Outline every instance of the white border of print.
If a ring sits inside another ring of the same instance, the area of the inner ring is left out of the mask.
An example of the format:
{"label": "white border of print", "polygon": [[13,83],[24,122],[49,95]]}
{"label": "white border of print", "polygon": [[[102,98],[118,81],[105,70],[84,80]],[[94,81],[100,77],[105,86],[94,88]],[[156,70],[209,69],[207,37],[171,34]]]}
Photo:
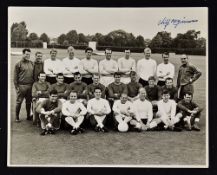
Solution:
{"label": "white border of print", "polygon": [[[206,46],[207,44],[206,51],[206,164],[204,165],[129,165],[117,165],[119,164],[113,165],[107,165],[105,164],[101,165],[97,164],[93,165],[46,165],[34,165],[36,164],[29,165],[21,164],[17,165],[15,164],[11,164],[10,160],[11,154],[11,117],[7,117],[8,119],[8,130],[7,145],[8,143],[7,152],[7,166],[10,167],[123,167],[144,168],[152,167],[157,168],[209,168],[209,129],[208,131],[209,123],[209,119],[208,114],[209,114],[208,110],[209,105],[208,92],[208,81],[209,73],[208,68],[209,62],[208,57],[209,59],[208,50],[208,33],[206,36]],[[11,85],[10,81],[11,77],[11,41],[10,43],[11,34],[12,33],[8,32],[8,116],[11,116],[11,110],[10,106],[11,102]],[[202,8],[207,9],[207,21],[206,25],[208,29],[208,7],[190,7],[193,8]],[[10,31],[10,27],[8,22],[8,31]],[[178,8],[187,8],[185,7],[175,7]],[[9,10],[8,12],[8,18],[9,16]]]}

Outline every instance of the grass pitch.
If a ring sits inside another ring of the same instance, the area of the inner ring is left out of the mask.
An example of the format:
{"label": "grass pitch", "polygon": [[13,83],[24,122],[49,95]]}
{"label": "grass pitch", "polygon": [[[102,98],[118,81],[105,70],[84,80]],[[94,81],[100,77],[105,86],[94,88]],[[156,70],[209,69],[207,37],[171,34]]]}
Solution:
{"label": "grass pitch", "polygon": [[[155,131],[151,132],[133,133],[135,132],[125,133],[120,133],[112,131],[108,133],[96,133],[93,131],[89,130],[85,133],[74,136],[65,131],[60,131],[55,135],[50,135],[43,137],[39,135],[41,130],[32,125],[32,122],[26,121],[26,114],[24,109],[25,105],[23,103],[20,115],[21,123],[15,123],[15,105],[16,95],[13,83],[13,74],[15,63],[21,59],[21,56],[11,56],[11,62],[9,76],[9,80],[11,84],[10,95],[11,104],[9,104],[11,113],[9,122],[10,128],[10,154],[9,161],[12,166],[16,165],[21,166],[25,165],[30,166],[37,166],[59,165],[63,166],[78,165],[94,165],[92,166],[101,165],[103,166],[108,165],[128,165],[144,165],[148,166],[157,165],[173,165],[178,166],[185,165],[189,166],[194,165],[206,165],[206,121],[207,123],[206,108],[206,57],[202,56],[190,56],[190,62],[198,67],[202,72],[202,76],[196,81],[194,86],[195,88],[194,100],[204,109],[202,113],[200,122],[201,130],[200,132],[189,132],[185,131],[181,132],[157,132]],[[180,65],[180,60],[177,55],[169,59],[175,66],[176,74],[175,81],[177,77],[177,72]],[[40,51],[44,54],[46,58],[49,58],[49,49],[32,49],[32,60],[34,60],[34,54],[36,51]],[[67,56],[67,50],[63,50],[59,49],[57,57],[61,59]],[[85,57],[84,51],[76,49],[75,56],[81,59]],[[138,60],[144,57],[143,53],[132,53],[131,55],[134,59]],[[158,64],[163,61],[160,54],[152,54],[152,58],[156,60]],[[112,56],[114,60],[121,57],[125,54],[119,52],[113,52]],[[104,59],[104,56],[93,56],[94,59],[100,60]],[[12,49],[12,51],[22,51],[22,49]]]}

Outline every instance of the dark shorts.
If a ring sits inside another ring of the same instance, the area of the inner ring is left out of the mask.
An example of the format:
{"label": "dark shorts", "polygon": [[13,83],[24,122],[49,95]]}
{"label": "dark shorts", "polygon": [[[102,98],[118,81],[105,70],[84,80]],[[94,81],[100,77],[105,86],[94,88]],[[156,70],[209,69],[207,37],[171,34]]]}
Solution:
{"label": "dark shorts", "polygon": [[139,81],[140,85],[141,83],[144,88],[146,85],[150,85],[147,83],[149,82],[140,78]]}
{"label": "dark shorts", "polygon": [[82,77],[82,82],[86,83],[88,85],[93,83],[92,77],[90,78],[88,78]]}
{"label": "dark shorts", "polygon": [[50,84],[54,84],[58,81],[56,81],[56,77],[52,77],[46,76],[46,81],[50,83]]}
{"label": "dark shorts", "polygon": [[162,87],[163,86],[165,85],[165,81],[158,81],[157,85]]}
{"label": "dark shorts", "polygon": [[66,84],[70,84],[70,83],[74,82],[74,77],[64,77],[64,81]]}

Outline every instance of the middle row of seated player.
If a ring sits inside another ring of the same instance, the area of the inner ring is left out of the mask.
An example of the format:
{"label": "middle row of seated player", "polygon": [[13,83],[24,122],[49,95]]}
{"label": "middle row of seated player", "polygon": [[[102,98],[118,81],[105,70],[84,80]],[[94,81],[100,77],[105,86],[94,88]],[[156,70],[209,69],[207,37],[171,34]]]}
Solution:
{"label": "middle row of seated player", "polygon": [[[185,121],[189,128],[193,124],[192,129],[199,131],[197,124],[199,121],[201,109],[197,105],[191,101],[192,99],[192,94],[188,93],[185,94],[185,98],[183,102],[182,101],[178,103],[179,110],[177,114],[176,103],[174,100],[169,99],[170,97],[169,92],[165,90],[163,93],[162,99],[158,103],[158,110],[154,118],[152,104],[146,98],[146,92],[144,88],[139,88],[139,98],[133,102],[128,101],[127,94],[123,93],[122,92],[120,100],[115,101],[112,107],[114,122],[115,127],[120,131],[127,131],[129,126],[138,131],[140,131],[155,128],[161,124],[163,124],[163,128],[173,130],[180,131],[180,128],[174,126],[181,121]],[[58,95],[56,90],[51,90],[49,98],[41,102],[38,106],[36,110],[40,115],[41,125],[42,131],[41,135],[45,135],[49,133],[55,133],[55,131],[59,130],[62,116],[64,116],[64,120],[69,124],[71,128],[71,134],[75,134],[84,132],[82,125],[85,119],[85,115],[88,114],[89,117],[88,120],[96,132],[106,132],[109,130],[105,127],[106,119],[111,112],[111,108],[108,101],[105,99],[101,98],[102,93],[101,88],[95,86],[94,91],[94,98],[90,99],[87,104],[87,109],[83,103],[77,100],[77,95],[76,91],[71,91],[69,100],[63,103],[58,99]],[[127,128],[120,128],[121,124],[127,126]],[[192,114],[189,116],[190,112]],[[191,106],[191,110],[189,106]]]}
{"label": "middle row of seated player", "polygon": [[[114,82],[110,84],[106,87],[99,82],[100,78],[99,74],[94,74],[92,78],[93,79],[93,83],[87,86],[84,82],[81,81],[82,77],[79,72],[75,73],[75,81],[68,85],[63,81],[64,77],[61,73],[57,75],[56,80],[57,78],[57,83],[51,85],[45,81],[46,77],[45,73],[41,72],[38,77],[39,80],[33,84],[32,90],[33,104],[33,109],[35,109],[36,103],[38,98],[48,98],[49,91],[56,90],[58,93],[58,98],[64,101],[68,98],[71,91],[76,91],[79,99],[86,105],[88,100],[94,97],[94,87],[100,87],[102,91],[102,98],[107,98],[112,104],[114,100],[120,99],[120,95],[123,93],[127,94],[129,101],[135,101],[138,97],[139,88],[143,86],[137,82],[136,72],[132,71],[130,74],[131,79],[130,83],[126,85],[119,80],[121,80],[121,76],[117,71],[114,75]],[[177,101],[177,89],[173,85],[173,79],[169,78],[166,81],[166,85],[162,87],[157,86],[154,77],[149,77],[149,85],[145,86],[145,89],[147,93],[147,98],[154,106],[155,110],[156,102],[161,99],[162,95],[162,90],[168,90],[170,94],[170,98]],[[36,117],[33,111],[33,121],[36,125]]]}

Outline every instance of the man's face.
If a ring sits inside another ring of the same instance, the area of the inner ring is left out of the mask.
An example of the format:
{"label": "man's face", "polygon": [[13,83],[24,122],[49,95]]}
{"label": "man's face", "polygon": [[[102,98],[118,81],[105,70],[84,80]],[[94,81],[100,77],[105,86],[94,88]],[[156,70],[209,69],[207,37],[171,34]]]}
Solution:
{"label": "man's face", "polygon": [[128,98],[126,94],[122,94],[120,98],[122,104],[125,104],[127,102]]}
{"label": "man's face", "polygon": [[73,92],[71,93],[70,94],[70,101],[71,103],[75,103],[75,102],[77,99],[77,94]]}
{"label": "man's face", "polygon": [[184,97],[185,102],[190,103],[192,99],[192,96],[188,94],[187,93]]}
{"label": "man's face", "polygon": [[112,59],[111,58],[112,53],[111,50],[106,50],[105,53],[106,59],[108,60]]}
{"label": "man's face", "polygon": [[100,89],[96,89],[94,93],[96,99],[97,97],[97,99],[101,98],[101,95],[102,93]]}
{"label": "man's face", "polygon": [[56,59],[57,52],[55,51],[51,51],[50,56],[51,54],[51,59],[54,60]]}
{"label": "man's face", "polygon": [[94,75],[92,79],[94,84],[98,84],[99,83],[99,79],[100,79],[98,75]]}
{"label": "man's face", "polygon": [[188,59],[187,56],[183,56],[182,55],[181,60],[182,65],[186,65],[188,63]]}
{"label": "man's face", "polygon": [[69,58],[73,58],[74,56],[74,49],[73,48],[69,48],[68,50]]}
{"label": "man's face", "polygon": [[125,50],[125,58],[128,59],[129,59],[130,55],[130,51],[129,50]]}
{"label": "man's face", "polygon": [[75,75],[74,78],[76,82],[81,82],[82,77],[81,77],[80,73],[79,75]]}
{"label": "man's face", "polygon": [[168,101],[170,98],[170,94],[169,93],[167,94],[163,94],[162,97],[164,102],[168,102]]}
{"label": "man's face", "polygon": [[135,74],[130,76],[132,82],[135,82],[137,79],[137,75]]}
{"label": "man's face", "polygon": [[30,60],[30,58],[31,52],[27,51],[25,51],[25,53],[23,55],[24,60]]}
{"label": "man's face", "polygon": [[56,81],[57,79],[57,83],[62,84],[63,84],[64,81],[64,77],[62,76],[57,76]]}
{"label": "man's face", "polygon": [[35,60],[37,63],[41,63],[42,61],[42,55],[43,54],[39,53],[35,56]]}
{"label": "man's face", "polygon": [[148,83],[150,87],[153,87],[155,85],[155,81],[153,80],[148,80]]}
{"label": "man's face", "polygon": [[173,80],[166,80],[165,84],[167,88],[172,88],[173,84]]}
{"label": "man's face", "polygon": [[57,101],[58,95],[56,94],[51,94],[50,97],[50,101],[54,103],[55,102]]}
{"label": "man's face", "polygon": [[163,61],[166,65],[169,61],[169,56],[164,54],[163,55]]}
{"label": "man's face", "polygon": [[144,89],[140,89],[139,94],[139,96],[140,100],[144,101],[146,97],[146,91]]}
{"label": "man's face", "polygon": [[144,53],[146,59],[149,59],[151,56],[151,51],[150,50],[146,50]]}
{"label": "man's face", "polygon": [[86,50],[88,51],[84,54],[86,54],[86,58],[89,59],[90,59],[92,55],[92,51],[90,50]]}
{"label": "man's face", "polygon": [[115,75],[114,77],[115,83],[120,83],[121,77],[120,75]]}
{"label": "man's face", "polygon": [[46,78],[46,74],[42,73],[38,75],[40,76],[38,77],[40,82],[45,82]]}

